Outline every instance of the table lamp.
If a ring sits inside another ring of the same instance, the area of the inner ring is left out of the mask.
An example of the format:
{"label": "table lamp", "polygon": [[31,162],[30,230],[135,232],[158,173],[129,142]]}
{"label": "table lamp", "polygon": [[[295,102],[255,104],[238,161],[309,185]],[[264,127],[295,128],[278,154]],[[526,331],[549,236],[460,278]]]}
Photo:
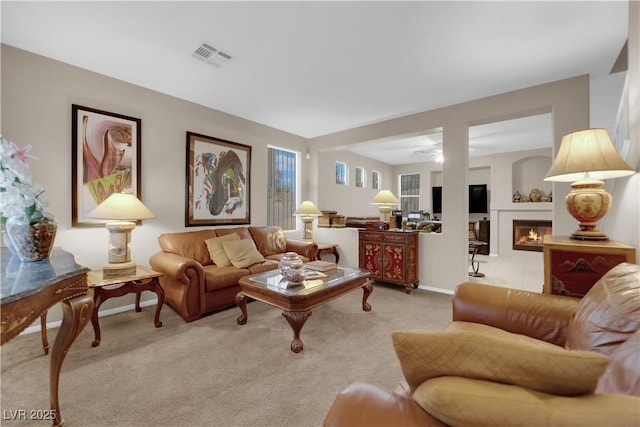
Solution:
{"label": "table lamp", "polygon": [[304,201],[293,214],[294,216],[298,216],[304,224],[304,229],[303,240],[312,240],[313,236],[312,235],[312,223],[315,217],[322,216],[322,212],[315,206],[313,202],[309,201]]}
{"label": "table lamp", "polygon": [[620,157],[613,144],[606,129],[592,128],[569,133],[562,138],[560,148],[554,161],[544,180],[555,182],[571,182],[572,191],[566,196],[566,205],[568,212],[579,222],[579,228],[569,238],[583,240],[608,240],[607,236],[597,228],[597,222],[605,216],[612,204],[612,196],[604,188],[603,179],[615,178],[633,175],[635,171]]}
{"label": "table lamp", "polygon": [[[381,190],[374,198],[370,203],[373,205],[378,205],[380,214],[380,220],[384,222],[388,222],[390,224],[390,228],[395,228],[395,223],[390,223],[390,213],[393,206],[398,206],[399,202],[397,198],[388,190]],[[395,222],[395,217],[393,221]]]}
{"label": "table lamp", "polygon": [[130,193],[113,193],[88,214],[88,217],[112,220],[118,220],[106,223],[106,227],[109,231],[108,262],[103,265],[103,278],[116,278],[134,275],[136,271],[136,264],[131,261],[129,246],[131,231],[135,228],[137,220],[155,218],[155,216],[137,197]]}

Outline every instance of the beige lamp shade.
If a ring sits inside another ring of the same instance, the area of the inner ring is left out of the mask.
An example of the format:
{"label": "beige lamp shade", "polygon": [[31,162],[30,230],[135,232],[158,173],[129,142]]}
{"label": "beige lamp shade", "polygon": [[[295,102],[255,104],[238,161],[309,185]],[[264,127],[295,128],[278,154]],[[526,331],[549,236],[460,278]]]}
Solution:
{"label": "beige lamp shade", "polygon": [[93,210],[87,216],[94,218],[118,220],[135,220],[155,218],[155,216],[137,197],[130,193],[113,193]]}
{"label": "beige lamp shade", "polygon": [[578,221],[579,227],[569,238],[581,240],[608,240],[608,236],[598,229],[597,224],[607,213],[613,202],[613,198],[604,188],[603,179],[615,178],[629,176],[636,173],[618,154],[610,138],[607,129],[584,129],[565,135],[562,139],[559,151],[548,173],[544,180],[555,182],[571,182],[572,191],[568,193],[565,200],[567,211]]}
{"label": "beige lamp shade", "polygon": [[571,182],[585,178],[598,179],[597,180],[630,176],[636,172],[620,157],[613,144],[606,129],[595,128],[582,130],[567,134],[562,139],[560,148],[554,161],[544,180],[556,182]]}
{"label": "beige lamp shade", "polygon": [[293,214],[295,216],[323,216],[322,212],[317,208],[313,202],[307,200],[303,202]]}
{"label": "beige lamp shade", "polygon": [[388,190],[381,190],[374,198],[371,202],[371,204],[376,205],[385,206],[385,205],[389,206],[398,205],[399,203],[398,199]]}

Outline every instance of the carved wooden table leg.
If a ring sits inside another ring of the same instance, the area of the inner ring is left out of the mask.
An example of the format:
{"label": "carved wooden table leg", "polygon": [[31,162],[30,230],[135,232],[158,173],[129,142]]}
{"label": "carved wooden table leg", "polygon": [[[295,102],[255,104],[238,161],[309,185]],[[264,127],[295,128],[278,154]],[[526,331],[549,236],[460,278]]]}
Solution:
{"label": "carved wooden table leg", "polygon": [[300,353],[303,349],[303,342],[300,337],[300,333],[302,328],[306,321],[311,315],[311,311],[298,312],[294,312],[284,311],[282,314],[288,322],[292,329],[294,334],[294,337],[291,343],[291,350],[295,353]]}
{"label": "carved wooden table leg", "polygon": [[72,343],[88,322],[91,317],[94,301],[92,297],[87,294],[62,302],[63,320],[52,349],[50,369],[50,390],[51,408],[55,415],[53,426],[62,426],[64,421],[60,413],[59,399],[58,395],[59,381],[59,377],[63,361]]}
{"label": "carved wooden table leg", "polygon": [[44,311],[42,315],[40,316],[41,324],[41,339],[43,347],[43,350],[45,355],[49,354],[49,344],[48,340],[46,323],[47,315],[48,311]]}
{"label": "carved wooden table leg", "polygon": [[91,317],[91,321],[94,332],[94,339],[91,344],[93,348],[99,346],[101,339],[101,335],[99,321],[98,316],[99,308],[104,301],[103,298],[102,288],[94,288],[94,305]]}
{"label": "carved wooden table leg", "polygon": [[238,293],[235,298],[235,301],[237,305],[240,309],[242,313],[237,319],[237,324],[242,325],[246,324],[248,316],[247,314],[246,301],[247,297],[243,294],[242,293]]}
{"label": "carved wooden table leg", "polygon": [[[159,282],[157,278],[153,279],[154,285],[153,292],[155,292],[157,296],[157,302],[154,320],[155,327],[160,327],[164,324],[160,320],[160,313],[164,303],[164,291]],[[140,294],[137,294],[138,301]]]}
{"label": "carved wooden table leg", "polygon": [[363,286],[363,294],[362,307],[364,311],[371,311],[371,306],[367,301],[368,297],[372,294],[373,288],[372,284],[370,280],[367,280],[365,284]]}

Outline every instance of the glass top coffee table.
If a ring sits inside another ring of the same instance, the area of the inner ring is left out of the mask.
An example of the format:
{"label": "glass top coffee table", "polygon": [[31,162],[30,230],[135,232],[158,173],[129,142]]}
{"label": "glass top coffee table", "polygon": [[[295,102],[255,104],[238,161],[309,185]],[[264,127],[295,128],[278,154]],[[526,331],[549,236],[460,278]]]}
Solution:
{"label": "glass top coffee table", "polygon": [[368,279],[370,274],[368,270],[358,268],[338,267],[337,269],[323,272],[324,277],[307,278],[301,285],[293,286],[283,279],[278,270],[243,277],[239,282],[241,290],[236,296],[235,300],[242,313],[237,319],[239,325],[245,325],[248,319],[246,302],[247,298],[252,298],[283,310],[283,315],[293,330],[294,337],[291,343],[291,350],[296,353],[303,351],[303,342],[300,337],[300,332],[304,324],[311,314],[313,308],[337,298],[359,288],[363,289],[362,307],[364,311],[370,311],[371,307],[367,300],[372,291],[372,285]]}

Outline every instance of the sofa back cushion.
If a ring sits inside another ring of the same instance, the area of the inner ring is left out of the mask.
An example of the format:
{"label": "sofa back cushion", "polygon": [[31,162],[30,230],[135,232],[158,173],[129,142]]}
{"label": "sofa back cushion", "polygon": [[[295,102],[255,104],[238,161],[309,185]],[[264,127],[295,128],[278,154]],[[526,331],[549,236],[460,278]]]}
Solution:
{"label": "sofa back cushion", "polygon": [[281,227],[277,226],[267,226],[263,227],[249,227],[249,230],[256,246],[259,252],[266,257],[272,255],[286,252],[287,243],[287,239]]}
{"label": "sofa back cushion", "polygon": [[635,264],[623,263],[616,266],[604,275],[581,300],[569,323],[567,334],[566,347],[570,349],[595,351],[608,356],[621,344],[633,335],[640,328],[640,266]]}
{"label": "sofa back cushion", "polygon": [[232,228],[222,228],[216,229],[216,236],[222,236],[227,235],[232,233],[236,233],[240,238],[241,239],[251,239],[252,237],[247,227],[234,227]]}
{"label": "sofa back cushion", "polygon": [[212,229],[189,232],[163,233],[159,236],[158,241],[161,248],[164,252],[172,253],[194,259],[204,265],[213,264],[208,249],[205,242],[208,239],[216,236],[216,231]]}

